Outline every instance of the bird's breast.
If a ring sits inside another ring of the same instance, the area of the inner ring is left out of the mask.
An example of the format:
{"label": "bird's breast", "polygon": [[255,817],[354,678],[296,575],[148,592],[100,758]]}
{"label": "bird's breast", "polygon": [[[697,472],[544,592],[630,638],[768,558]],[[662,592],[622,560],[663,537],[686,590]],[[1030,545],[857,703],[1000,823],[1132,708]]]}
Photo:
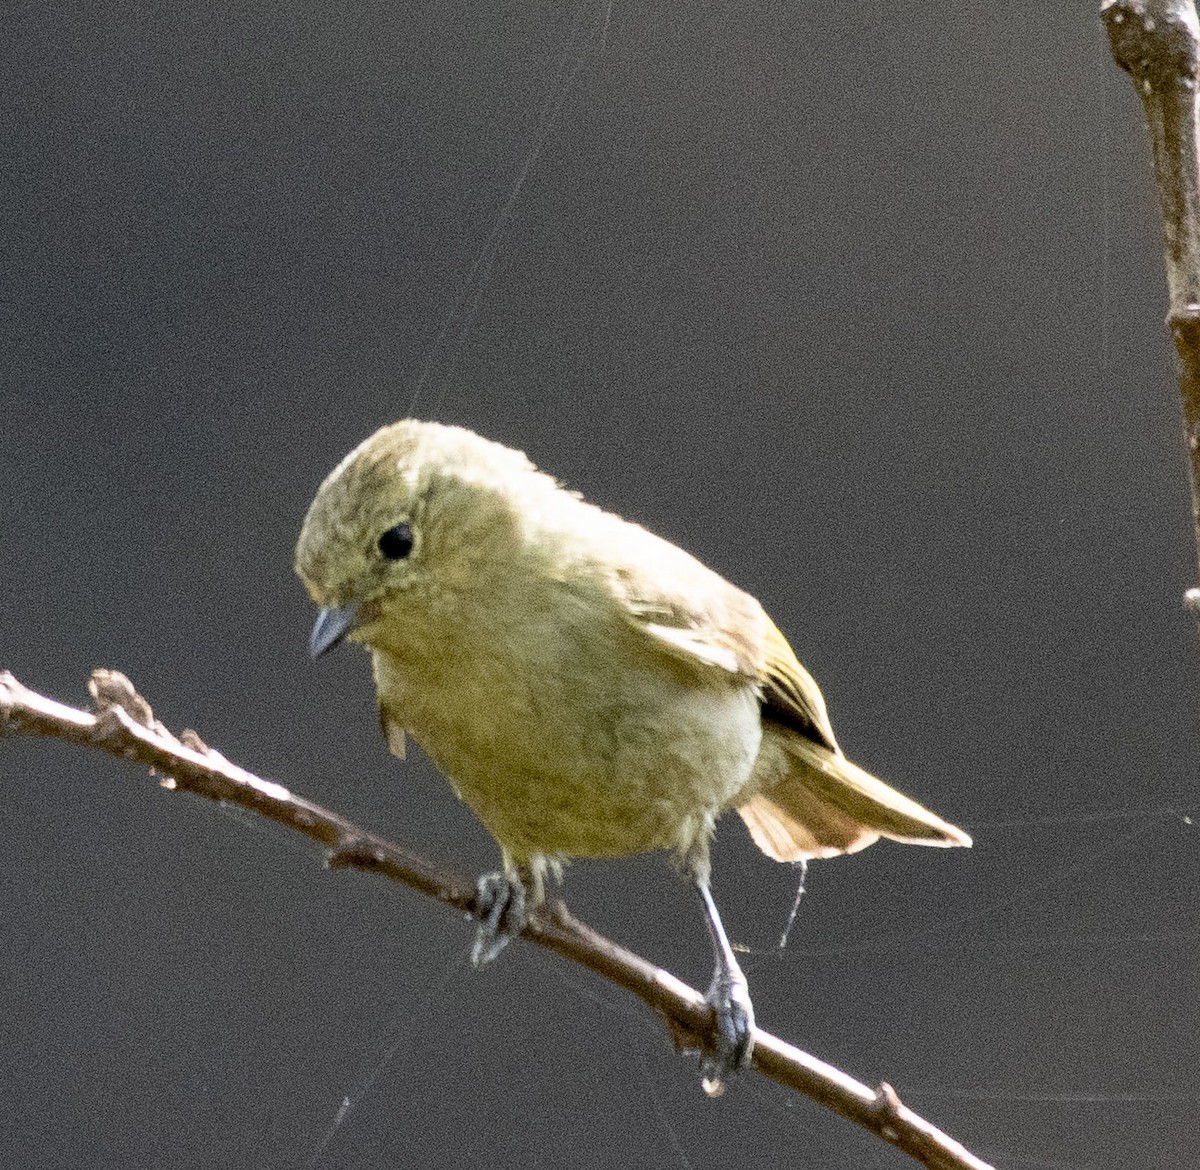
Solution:
{"label": "bird's breast", "polygon": [[558,633],[519,643],[533,652],[516,652],[503,636],[469,648],[448,644],[434,662],[404,662],[376,653],[375,670],[381,706],[388,718],[406,728],[501,845],[518,861],[537,853],[562,856],[618,856],[663,848],[685,850],[735,798],[750,776],[761,738],[758,700],[749,684],[731,677],[709,686],[691,685],[676,672],[630,655],[618,636],[598,649]]}

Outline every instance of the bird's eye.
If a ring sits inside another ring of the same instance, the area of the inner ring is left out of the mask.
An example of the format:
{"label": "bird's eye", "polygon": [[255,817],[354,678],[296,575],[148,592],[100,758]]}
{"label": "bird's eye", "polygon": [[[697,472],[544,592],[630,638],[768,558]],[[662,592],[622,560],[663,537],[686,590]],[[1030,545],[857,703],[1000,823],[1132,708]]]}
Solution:
{"label": "bird's eye", "polygon": [[380,552],[387,560],[399,560],[408,557],[413,548],[414,540],[411,528],[408,523],[400,523],[385,531],[379,538],[377,544]]}

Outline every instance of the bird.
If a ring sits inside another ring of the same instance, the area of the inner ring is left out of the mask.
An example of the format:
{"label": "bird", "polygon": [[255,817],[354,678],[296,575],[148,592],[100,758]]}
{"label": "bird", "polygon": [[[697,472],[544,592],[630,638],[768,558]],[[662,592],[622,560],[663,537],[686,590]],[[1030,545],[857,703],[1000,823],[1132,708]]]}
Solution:
{"label": "bird", "polygon": [[370,651],[382,730],[392,753],[403,757],[409,737],[420,746],[499,845],[502,868],[479,877],[473,962],[487,964],[519,932],[569,860],[667,851],[698,893],[713,950],[715,971],[705,998],[713,1013],[712,1036],[701,1058],[704,1086],[713,1093],[751,1060],[755,1025],[751,996],[712,895],[710,845],[719,815],[736,809],[759,850],[779,862],[798,862],[857,852],[881,838],[929,846],[970,846],[969,835],[849,761],[836,740],[821,691],[757,600],[669,541],[593,504],[538,468],[521,452],[459,426],[407,419],[380,428],[341,460],[322,482],[304,518],[294,568],[319,610],[308,641],[314,659],[349,640]]}

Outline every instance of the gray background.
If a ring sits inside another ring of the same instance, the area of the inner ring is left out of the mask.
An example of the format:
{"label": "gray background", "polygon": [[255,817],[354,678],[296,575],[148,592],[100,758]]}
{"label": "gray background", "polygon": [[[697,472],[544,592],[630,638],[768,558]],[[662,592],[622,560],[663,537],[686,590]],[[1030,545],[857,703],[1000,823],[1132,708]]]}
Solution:
{"label": "gray background", "polygon": [[[192,726],[229,756],[466,873],[495,863],[489,840],[422,758],[393,762],[378,738],[366,660],[354,651],[311,665],[303,649],[313,610],[290,571],[291,550],[307,501],[334,460],[379,425],[411,412],[462,423],[519,447],[595,500],[650,525],[760,596],[822,684],[849,754],[976,834],[973,852],[881,847],[813,868],[790,950],[771,953],[792,899],[793,873],[758,856],[734,817],[718,835],[715,888],[748,959],[760,1023],[867,1080],[890,1080],[912,1104],[1004,1168],[1184,1168],[1195,1156],[1198,919],[1196,641],[1179,601],[1195,574],[1147,144],[1133,87],[1113,68],[1092,4],[825,5],[615,2],[602,47],[599,7],[547,2],[271,4],[24,5],[5,17],[2,89],[0,663],[37,689],[78,703],[93,665],[126,669],[173,727]],[[648,1012],[586,975],[519,944],[481,975],[464,965],[470,927],[433,903],[366,877],[322,872],[316,851],[276,830],[160,790],[139,771],[50,742],[0,745],[0,1162],[10,1167],[563,1167],[902,1167],[908,1160],[840,1120],[753,1077],[713,1104]],[[691,895],[658,857],[572,867],[566,893],[578,914],[696,984],[708,979],[707,943]],[[536,138],[558,77],[576,70],[477,296],[471,290],[436,344]]]}

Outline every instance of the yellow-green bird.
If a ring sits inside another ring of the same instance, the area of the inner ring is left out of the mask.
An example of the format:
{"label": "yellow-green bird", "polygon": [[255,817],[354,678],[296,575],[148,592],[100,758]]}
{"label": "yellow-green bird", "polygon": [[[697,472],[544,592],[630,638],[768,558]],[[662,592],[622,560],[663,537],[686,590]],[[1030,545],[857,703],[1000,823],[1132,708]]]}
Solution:
{"label": "yellow-green bird", "polygon": [[405,419],[378,431],[343,459],[322,484],[303,524],[295,568],[320,611],[309,641],[314,657],[349,639],[370,649],[384,733],[397,755],[411,734],[500,844],[504,872],[482,876],[478,888],[485,915],[472,952],[477,964],[493,958],[544,895],[545,878],[572,857],[615,857],[659,849],[672,851],[702,899],[717,963],[708,998],[715,1012],[715,1039],[702,1064],[710,1088],[750,1060],[754,1026],[750,998],[710,893],[709,845],[720,813],[736,808],[762,852],[784,862],[858,851],[880,838],[934,846],[970,846],[968,835],[848,761],[836,743],[821,692],[758,602],[676,546],[566,490],[519,452],[456,427]]}

